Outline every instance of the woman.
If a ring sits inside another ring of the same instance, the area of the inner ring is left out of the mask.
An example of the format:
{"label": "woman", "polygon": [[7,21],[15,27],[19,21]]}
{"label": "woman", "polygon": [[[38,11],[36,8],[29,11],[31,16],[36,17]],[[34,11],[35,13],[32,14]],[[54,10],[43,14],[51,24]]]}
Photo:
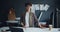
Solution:
{"label": "woman", "polygon": [[16,19],[15,12],[13,8],[12,7],[9,11],[8,18],[8,20],[15,20]]}

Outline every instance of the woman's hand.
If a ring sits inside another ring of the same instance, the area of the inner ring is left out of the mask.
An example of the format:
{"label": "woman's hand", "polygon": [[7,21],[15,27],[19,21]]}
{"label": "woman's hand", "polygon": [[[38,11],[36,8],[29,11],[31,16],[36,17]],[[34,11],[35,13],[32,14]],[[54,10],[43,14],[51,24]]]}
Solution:
{"label": "woman's hand", "polygon": [[24,23],[22,23],[20,24],[24,27],[25,26]]}

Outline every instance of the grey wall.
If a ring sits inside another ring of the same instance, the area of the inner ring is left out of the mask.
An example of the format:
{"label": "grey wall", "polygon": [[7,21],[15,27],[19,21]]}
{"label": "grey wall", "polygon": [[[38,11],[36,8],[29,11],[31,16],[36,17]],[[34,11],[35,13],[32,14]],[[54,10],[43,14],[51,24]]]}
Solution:
{"label": "grey wall", "polygon": [[[22,12],[26,11],[25,10],[24,4],[27,2],[30,2],[34,4],[46,4],[50,5],[50,6],[47,12],[44,12],[42,16],[40,21],[45,21],[49,20],[49,18],[51,14],[55,9],[55,0],[13,0],[15,1],[11,0],[13,2],[11,2],[13,5],[16,11],[16,15],[17,17],[21,16]],[[39,14],[37,12],[35,13]],[[40,15],[36,15],[38,16]]]}
{"label": "grey wall", "polygon": [[[44,12],[42,16],[40,21],[45,21],[49,20],[50,15],[55,9],[55,4],[56,0],[6,0],[8,1],[4,0],[1,0],[2,4],[1,7],[2,5],[2,9],[0,10],[7,10],[8,12],[8,8],[12,8],[11,7],[15,8],[16,16],[16,17],[20,17],[21,15],[25,10],[25,5],[24,7],[25,3],[30,2],[33,4],[46,4],[50,5],[50,6],[47,12]],[[39,13],[36,12],[36,14],[39,14]],[[36,15],[38,16],[40,15]]]}

